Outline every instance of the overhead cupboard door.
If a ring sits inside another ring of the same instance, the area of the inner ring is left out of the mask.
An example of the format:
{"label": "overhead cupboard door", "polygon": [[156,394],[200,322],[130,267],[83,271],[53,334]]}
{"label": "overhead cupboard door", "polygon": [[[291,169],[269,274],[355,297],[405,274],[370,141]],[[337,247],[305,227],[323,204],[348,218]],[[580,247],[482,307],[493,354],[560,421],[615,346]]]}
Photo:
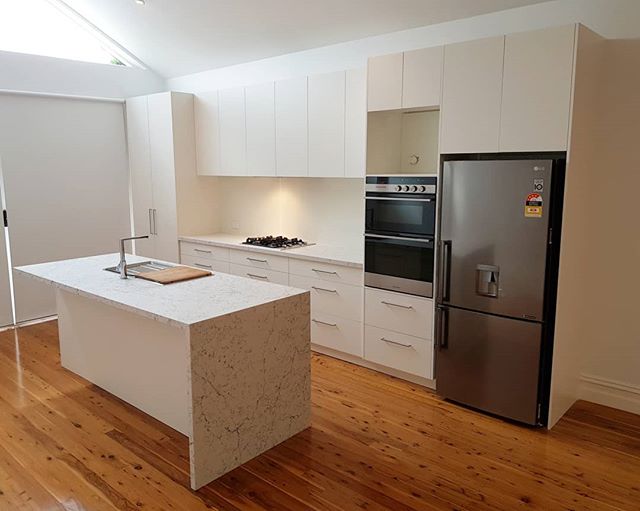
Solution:
{"label": "overhead cupboard door", "polygon": [[[0,229],[0,328],[9,325],[13,322],[11,297],[10,288],[9,271],[4,228]],[[0,157],[0,179],[2,174],[2,162]],[[3,193],[1,179],[0,181],[0,194]]]}
{"label": "overhead cupboard door", "polygon": [[[118,239],[130,234],[128,165],[125,138],[123,103],[7,94],[0,94],[0,150],[9,222],[9,233],[13,267],[18,266],[92,255],[118,252]],[[56,314],[54,292],[47,286],[14,272],[16,315],[19,322]]]}

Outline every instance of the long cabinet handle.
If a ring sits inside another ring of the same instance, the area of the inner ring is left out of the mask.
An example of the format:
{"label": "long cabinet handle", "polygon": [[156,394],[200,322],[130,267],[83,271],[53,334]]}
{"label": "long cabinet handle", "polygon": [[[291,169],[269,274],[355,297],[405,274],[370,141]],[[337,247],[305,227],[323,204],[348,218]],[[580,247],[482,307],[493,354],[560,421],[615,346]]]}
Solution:
{"label": "long cabinet handle", "polygon": [[414,308],[414,307],[410,305],[405,305],[393,303],[393,302],[382,301],[380,302],[386,305],[404,309],[409,310],[415,309]]}
{"label": "long cabinet handle", "polygon": [[149,232],[152,236],[154,233],[153,227],[152,212],[152,208],[149,208],[148,210],[149,224]]}
{"label": "long cabinet handle", "polygon": [[320,269],[312,268],[312,271],[320,273],[336,275],[338,275],[339,274],[335,271],[329,271]]}
{"label": "long cabinet handle", "polygon": [[413,348],[413,344],[405,344],[382,337],[381,336],[380,340],[386,343],[406,348]]}
{"label": "long cabinet handle", "polygon": [[250,273],[246,273],[246,275],[252,278],[256,278],[266,280],[268,280],[268,276],[258,275]]}
{"label": "long cabinet handle", "polygon": [[315,319],[311,319],[314,323],[332,327],[337,327],[337,324],[335,323],[330,323]]}
{"label": "long cabinet handle", "polygon": [[194,267],[195,266],[212,270],[212,267],[213,266],[204,264],[198,263],[194,263]]}
{"label": "long cabinet handle", "polygon": [[195,248],[193,250],[196,252],[210,254],[213,252],[211,250],[207,250]]}
{"label": "long cabinet handle", "polygon": [[157,210],[155,209],[153,209],[153,234],[156,235],[158,234],[157,229],[156,216]]}
{"label": "long cabinet handle", "polygon": [[250,261],[264,263],[268,263],[268,261],[263,259],[252,258],[250,257],[246,257],[246,259]]}
{"label": "long cabinet handle", "polygon": [[333,293],[338,293],[338,291],[334,289],[329,289],[315,286],[311,286],[312,288],[313,289],[317,291],[321,291]]}

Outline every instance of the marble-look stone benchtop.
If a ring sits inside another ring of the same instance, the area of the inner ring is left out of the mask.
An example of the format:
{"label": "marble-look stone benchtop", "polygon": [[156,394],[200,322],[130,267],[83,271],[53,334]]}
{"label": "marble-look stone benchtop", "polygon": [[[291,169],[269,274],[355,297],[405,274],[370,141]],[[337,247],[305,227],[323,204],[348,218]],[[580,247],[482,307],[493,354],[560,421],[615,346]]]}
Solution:
{"label": "marble-look stone benchtop", "polygon": [[[166,285],[134,278],[120,279],[118,274],[103,270],[108,267],[115,266],[119,260],[118,253],[23,266],[15,269],[26,275],[51,284],[64,290],[84,296],[178,327],[188,327],[218,317],[292,296],[308,293],[308,291],[271,283],[267,283],[223,273],[216,273],[212,276]],[[145,261],[150,259],[127,254],[128,264]]]}
{"label": "marble-look stone benchtop", "polygon": [[216,233],[215,234],[184,236],[179,237],[180,241],[252,251],[266,253],[304,260],[328,263],[357,268],[363,268],[364,251],[362,243],[355,243],[350,246],[337,246],[319,243],[307,246],[283,250],[242,244],[246,236],[224,233]]}

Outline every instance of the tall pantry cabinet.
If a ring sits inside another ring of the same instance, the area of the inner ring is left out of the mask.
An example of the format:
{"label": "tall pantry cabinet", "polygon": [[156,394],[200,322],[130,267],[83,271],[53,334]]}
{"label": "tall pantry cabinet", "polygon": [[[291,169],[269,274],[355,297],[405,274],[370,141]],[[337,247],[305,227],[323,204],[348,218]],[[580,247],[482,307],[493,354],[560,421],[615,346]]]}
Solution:
{"label": "tall pantry cabinet", "polygon": [[196,175],[193,95],[172,92],[130,98],[126,100],[126,119],[130,172],[133,225],[134,235],[149,235],[149,239],[135,241],[135,250],[137,255],[173,262],[179,262],[178,235],[215,231],[213,212],[211,206],[213,199],[213,183]]}

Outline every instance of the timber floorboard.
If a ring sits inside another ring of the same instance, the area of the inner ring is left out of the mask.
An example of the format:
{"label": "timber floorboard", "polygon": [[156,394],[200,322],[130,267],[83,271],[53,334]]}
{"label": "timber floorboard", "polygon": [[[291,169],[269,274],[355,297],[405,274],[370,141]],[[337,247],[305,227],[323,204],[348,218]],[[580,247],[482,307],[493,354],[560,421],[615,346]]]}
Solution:
{"label": "timber floorboard", "polygon": [[189,488],[187,438],[60,366],[56,321],[0,332],[0,511],[27,510],[41,511],[222,510],[314,510],[319,511],[370,510],[481,511],[510,510],[640,511],[640,416],[579,400],[552,431],[523,427],[448,403],[428,389],[318,354],[312,357],[312,427],[193,493]]}

